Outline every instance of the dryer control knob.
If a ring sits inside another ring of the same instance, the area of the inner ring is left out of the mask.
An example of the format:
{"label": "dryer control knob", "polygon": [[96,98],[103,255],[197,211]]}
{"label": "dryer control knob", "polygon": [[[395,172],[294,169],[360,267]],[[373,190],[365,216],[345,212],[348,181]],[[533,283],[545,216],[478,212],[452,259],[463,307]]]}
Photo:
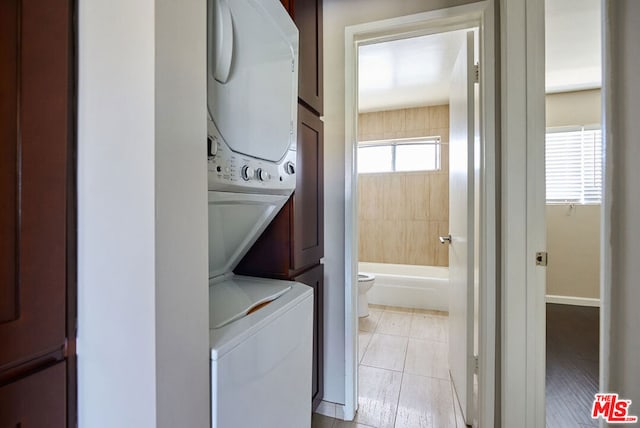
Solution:
{"label": "dryer control knob", "polygon": [[242,167],[241,174],[242,178],[246,181],[248,181],[252,179],[254,175],[254,170],[250,166],[246,165]]}
{"label": "dryer control knob", "polygon": [[293,162],[289,161],[287,163],[286,161],[284,168],[286,173],[290,175],[296,174],[295,173],[295,165]]}
{"label": "dryer control knob", "polygon": [[260,181],[268,181],[271,177],[268,171],[265,170],[261,168],[260,167],[257,171],[257,175]]}

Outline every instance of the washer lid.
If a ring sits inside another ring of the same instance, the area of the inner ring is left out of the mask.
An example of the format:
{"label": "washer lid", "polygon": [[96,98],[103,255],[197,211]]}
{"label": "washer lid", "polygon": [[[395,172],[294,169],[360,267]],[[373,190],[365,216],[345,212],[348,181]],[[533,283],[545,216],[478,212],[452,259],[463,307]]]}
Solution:
{"label": "washer lid", "polygon": [[285,195],[275,195],[208,191],[208,229],[209,275],[210,279],[229,274],[233,270],[266,228],[289,198]]}
{"label": "washer lid", "polygon": [[291,289],[293,283],[282,281],[268,281],[252,278],[234,276],[225,281],[214,284],[210,286],[209,296],[210,304],[210,329],[218,329],[247,315],[264,304],[273,301]]}
{"label": "washer lid", "polygon": [[298,30],[278,0],[211,0],[208,14],[208,58],[207,75],[208,107],[212,119],[226,144],[235,152],[269,161],[276,162],[283,158],[290,146],[295,146],[296,136],[298,70]]}

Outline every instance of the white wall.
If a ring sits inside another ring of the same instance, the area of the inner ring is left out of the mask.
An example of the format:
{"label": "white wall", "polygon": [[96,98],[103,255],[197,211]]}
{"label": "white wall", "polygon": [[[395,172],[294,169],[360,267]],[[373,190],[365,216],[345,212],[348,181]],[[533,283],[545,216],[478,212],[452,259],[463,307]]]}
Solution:
{"label": "white wall", "polygon": [[158,427],[201,427],[210,426],[209,363],[208,246],[206,124],[206,0],[156,0],[155,95],[155,120],[156,270],[156,351],[157,411]]}
{"label": "white wall", "polygon": [[[568,205],[559,205],[553,204],[546,207],[548,265],[546,270],[547,288],[547,295],[599,299],[600,279],[600,237],[601,205],[579,205],[572,208]],[[601,124],[601,89],[546,94],[546,127],[555,127]]]}
{"label": "white wall", "polygon": [[117,427],[209,426],[207,262],[206,242],[205,87],[204,45],[205,37],[205,1],[196,0],[182,1],[179,7],[168,0],[110,1],[87,0],[79,4],[78,182],[78,327],[79,427]]}
{"label": "white wall", "polygon": [[624,398],[633,400],[632,414],[640,416],[640,335],[637,330],[640,325],[640,312],[637,307],[640,300],[640,218],[640,169],[637,164],[640,159],[640,145],[638,139],[640,132],[640,84],[637,79],[640,63],[640,2],[633,0],[605,0],[605,25],[604,29],[605,81],[604,88],[606,135],[606,189],[608,193],[604,211],[606,228],[603,243],[605,266],[611,267],[604,276],[605,282],[601,299],[611,307],[605,309],[602,336],[609,351],[603,354],[601,360],[601,390],[617,392]]}
{"label": "white wall", "polygon": [[344,47],[345,27],[358,24],[470,3],[470,0],[436,0],[428,2],[417,0],[391,1],[385,0],[324,0],[323,7],[324,57],[324,66],[325,184],[325,301],[324,400],[337,403],[344,403],[345,381],[344,337],[345,315],[344,301],[345,243],[344,217],[345,183],[345,125],[344,121],[345,107],[345,54]]}
{"label": "white wall", "polygon": [[547,286],[546,295],[576,297],[592,299],[599,299],[600,289],[600,205],[546,205],[548,265],[546,271]]}

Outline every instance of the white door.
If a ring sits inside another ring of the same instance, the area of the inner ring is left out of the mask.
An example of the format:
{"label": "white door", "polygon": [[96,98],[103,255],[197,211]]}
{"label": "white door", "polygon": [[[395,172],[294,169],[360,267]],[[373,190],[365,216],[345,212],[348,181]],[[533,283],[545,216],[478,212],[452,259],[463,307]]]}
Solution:
{"label": "white door", "polygon": [[452,74],[450,93],[450,135],[449,150],[450,168],[449,229],[450,233],[449,250],[449,273],[450,277],[449,312],[449,365],[452,382],[460,404],[465,423],[471,425],[473,418],[473,377],[474,359],[473,355],[474,311],[474,187],[474,53],[474,32],[469,30],[457,58]]}

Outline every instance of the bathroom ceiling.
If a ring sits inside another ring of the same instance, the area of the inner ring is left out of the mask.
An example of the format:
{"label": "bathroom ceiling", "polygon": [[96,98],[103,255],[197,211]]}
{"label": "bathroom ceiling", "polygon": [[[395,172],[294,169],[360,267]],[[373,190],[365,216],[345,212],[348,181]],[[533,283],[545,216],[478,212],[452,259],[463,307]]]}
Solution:
{"label": "bathroom ceiling", "polygon": [[450,32],[361,46],[359,50],[359,108],[361,112],[385,110],[417,106],[447,104],[449,99],[449,80],[457,54],[464,39],[464,31]]}
{"label": "bathroom ceiling", "polygon": [[[465,31],[451,32],[361,46],[359,53],[359,108],[361,112],[386,110],[418,106],[448,104],[449,78],[458,52],[464,39]],[[546,0],[546,92],[559,92],[601,87],[601,59],[600,0]]]}

